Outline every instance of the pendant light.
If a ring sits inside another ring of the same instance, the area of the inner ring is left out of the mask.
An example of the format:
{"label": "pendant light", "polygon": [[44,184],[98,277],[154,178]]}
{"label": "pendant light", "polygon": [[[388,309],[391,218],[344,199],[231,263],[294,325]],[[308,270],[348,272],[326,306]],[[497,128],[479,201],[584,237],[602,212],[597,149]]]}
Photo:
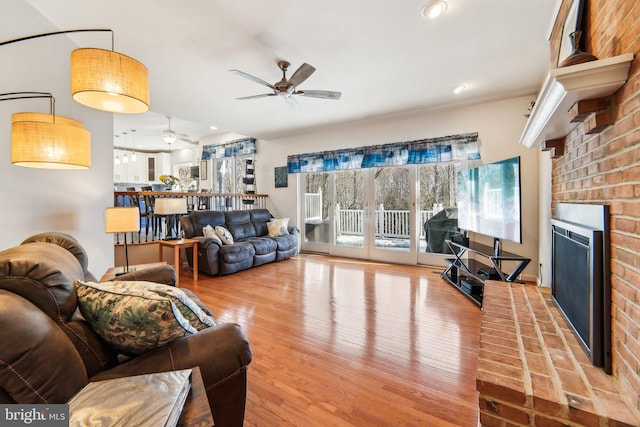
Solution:
{"label": "pendant light", "polygon": [[127,162],[128,164],[129,160],[127,153],[127,147],[126,149],[127,144],[126,142],[127,132],[123,132],[124,139],[123,140],[124,153],[123,155],[122,162],[126,164]]}
{"label": "pendant light", "polygon": [[135,149],[135,129],[131,129],[133,141],[132,142],[132,151],[133,151],[130,157],[130,158],[132,162],[136,162],[137,158],[136,152]]}

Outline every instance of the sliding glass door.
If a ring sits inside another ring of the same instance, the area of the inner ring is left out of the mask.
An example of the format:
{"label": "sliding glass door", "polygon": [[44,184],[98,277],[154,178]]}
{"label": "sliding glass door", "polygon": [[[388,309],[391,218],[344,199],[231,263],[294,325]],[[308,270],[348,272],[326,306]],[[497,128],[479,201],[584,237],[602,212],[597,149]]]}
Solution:
{"label": "sliding glass door", "polygon": [[368,259],[368,252],[369,238],[366,233],[369,221],[368,214],[369,210],[368,191],[364,184],[369,172],[364,169],[345,170],[333,172],[334,178],[333,192],[335,202],[333,208],[333,235],[332,243],[329,248],[329,253],[333,255]]}
{"label": "sliding glass door", "polygon": [[415,264],[417,260],[415,198],[416,193],[415,166],[405,166],[370,168],[370,182],[373,187],[372,196],[372,222],[368,233],[372,236],[369,259],[411,264]]}
{"label": "sliding glass door", "polygon": [[348,257],[412,264],[444,265],[443,259],[448,250],[445,240],[457,229],[457,209],[455,205],[455,194],[456,174],[460,167],[457,163],[433,163],[435,164],[396,166],[303,174],[300,198],[304,224],[302,250]]}
{"label": "sliding glass door", "polygon": [[333,219],[333,174],[328,172],[320,172],[318,173],[311,173],[303,175],[302,190],[301,196],[298,200],[302,200],[302,211],[304,223],[301,230],[302,248],[307,251],[324,253],[328,253],[333,231],[332,223]]}

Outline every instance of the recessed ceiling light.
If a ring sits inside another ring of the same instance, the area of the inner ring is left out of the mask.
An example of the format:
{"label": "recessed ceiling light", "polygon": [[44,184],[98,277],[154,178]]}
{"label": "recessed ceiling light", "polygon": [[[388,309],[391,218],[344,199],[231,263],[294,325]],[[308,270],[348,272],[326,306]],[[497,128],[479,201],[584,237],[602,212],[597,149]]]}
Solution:
{"label": "recessed ceiling light", "polygon": [[447,2],[440,0],[436,0],[438,1],[433,1],[427,4],[423,7],[422,12],[423,17],[427,18],[434,19],[444,14],[447,9]]}
{"label": "recessed ceiling light", "polygon": [[218,130],[218,128],[216,126],[212,125],[210,127],[211,130]]}
{"label": "recessed ceiling light", "polygon": [[454,94],[458,94],[462,92],[466,89],[466,86],[462,85],[458,85],[453,88],[453,92]]}

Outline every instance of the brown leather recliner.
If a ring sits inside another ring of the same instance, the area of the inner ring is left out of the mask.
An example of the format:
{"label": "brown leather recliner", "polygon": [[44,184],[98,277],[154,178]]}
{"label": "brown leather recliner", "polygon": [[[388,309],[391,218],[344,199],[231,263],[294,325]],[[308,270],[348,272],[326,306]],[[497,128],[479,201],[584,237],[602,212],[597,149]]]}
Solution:
{"label": "brown leather recliner", "polygon": [[[247,384],[247,368],[251,360],[251,349],[238,324],[222,323],[121,362],[116,351],[95,334],[77,310],[77,298],[74,285],[75,280],[95,280],[87,270],[87,256],[83,248],[70,236],[58,233],[45,233],[26,240],[23,244],[0,252],[0,403],[64,403],[90,381],[189,368],[199,365],[216,426],[242,426],[244,418]],[[175,270],[160,269],[155,272],[159,281],[175,279]],[[149,276],[134,280],[153,280]],[[119,279],[134,279],[123,274]],[[195,296],[191,294],[198,304],[205,307]]]}

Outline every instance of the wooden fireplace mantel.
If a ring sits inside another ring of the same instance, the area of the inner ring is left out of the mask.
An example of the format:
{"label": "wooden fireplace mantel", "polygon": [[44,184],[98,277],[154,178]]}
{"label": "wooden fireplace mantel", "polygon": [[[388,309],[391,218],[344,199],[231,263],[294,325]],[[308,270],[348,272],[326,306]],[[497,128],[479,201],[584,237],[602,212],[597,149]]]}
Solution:
{"label": "wooden fireplace mantel", "polygon": [[538,96],[531,114],[520,139],[520,143],[528,147],[536,147],[543,146],[546,141],[563,138],[576,126],[576,122],[571,122],[569,118],[569,112],[571,108],[577,101],[600,98],[610,96],[626,83],[631,63],[635,56],[630,53],[605,59],[554,69],[550,71]]}

